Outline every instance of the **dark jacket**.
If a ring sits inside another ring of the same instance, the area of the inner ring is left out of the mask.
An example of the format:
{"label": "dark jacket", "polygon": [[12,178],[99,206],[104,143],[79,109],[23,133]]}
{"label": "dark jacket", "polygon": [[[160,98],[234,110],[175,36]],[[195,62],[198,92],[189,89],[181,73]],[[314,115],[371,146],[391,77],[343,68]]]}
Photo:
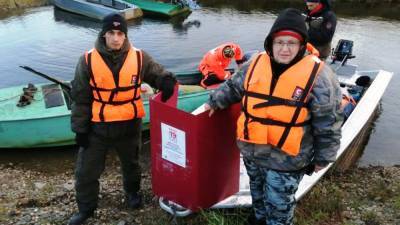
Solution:
{"label": "dark jacket", "polygon": [[[74,80],[70,83],[72,84],[71,96],[73,100],[71,114],[71,127],[73,132],[78,133],[86,133],[93,132],[101,136],[108,138],[112,138],[129,135],[135,132],[139,132],[140,124],[136,121],[140,119],[136,119],[129,121],[91,123],[92,111],[91,107],[93,99],[92,91],[89,84],[90,79],[84,54],[80,58],[76,68]],[[128,39],[126,39],[121,50],[116,52],[108,50],[106,47],[104,38],[99,35],[99,36],[95,44],[95,47],[99,52],[106,63],[113,72],[114,76],[118,76],[118,72],[121,68],[131,46]],[[143,51],[143,64],[140,75],[142,81],[147,83],[154,88],[159,89],[162,76],[173,76],[173,74],[167,71],[159,64],[152,59],[146,52]],[[116,80],[119,78],[115,77],[113,78]]]}
{"label": "dark jacket", "polygon": [[333,36],[335,32],[337,21],[335,13],[331,9],[331,4],[330,0],[322,0],[321,2],[325,7],[319,12],[310,16],[310,10],[306,10],[306,21],[308,28],[309,42],[316,47],[324,46],[331,43]]}

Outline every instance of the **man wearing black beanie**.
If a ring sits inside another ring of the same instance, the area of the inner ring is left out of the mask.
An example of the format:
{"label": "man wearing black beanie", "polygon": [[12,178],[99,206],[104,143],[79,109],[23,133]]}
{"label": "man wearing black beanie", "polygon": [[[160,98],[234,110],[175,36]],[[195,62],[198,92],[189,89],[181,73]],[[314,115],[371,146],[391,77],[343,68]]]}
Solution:
{"label": "man wearing black beanie", "polygon": [[296,203],[295,195],[300,182],[305,174],[316,172],[321,170],[336,159],[336,153],[340,145],[341,131],[341,125],[343,121],[343,113],[340,108],[341,96],[340,87],[334,72],[317,57],[318,53],[313,46],[308,43],[307,29],[300,11],[295,9],[286,9],[279,14],[264,42],[264,51],[253,56],[249,63],[244,64],[237,73],[227,80],[217,89],[211,93],[206,108],[210,108],[210,116],[216,110],[223,109],[234,103],[241,102],[242,106],[242,112],[237,122],[237,144],[243,156],[243,161],[247,171],[254,212],[248,218],[248,225],[292,225]]}
{"label": "man wearing black beanie", "polygon": [[76,136],[76,144],[80,147],[76,164],[75,179],[76,199],[79,211],[69,221],[69,225],[80,225],[93,215],[97,205],[99,190],[99,179],[104,169],[107,151],[111,148],[116,150],[120,160],[123,179],[123,185],[127,206],[133,209],[140,207],[141,203],[140,187],[141,175],[138,159],[141,143],[141,131],[142,119],[145,115],[144,107],[141,95],[141,85],[144,81],[151,86],[162,91],[162,100],[165,101],[172,95],[176,81],[175,76],[156,62],[145,52],[132,46],[129,42],[127,34],[127,24],[124,18],[118,14],[112,14],[104,17],[102,29],[98,37],[94,48],[84,54],[79,60],[72,85],[71,96],[73,101],[71,112],[71,127]]}

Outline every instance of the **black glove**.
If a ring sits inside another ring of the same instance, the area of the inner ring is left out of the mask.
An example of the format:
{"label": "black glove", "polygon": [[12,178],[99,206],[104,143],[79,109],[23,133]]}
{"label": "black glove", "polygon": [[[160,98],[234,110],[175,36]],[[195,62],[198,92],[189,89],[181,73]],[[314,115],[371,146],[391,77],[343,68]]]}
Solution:
{"label": "black glove", "polygon": [[172,95],[174,91],[174,88],[177,82],[176,78],[174,76],[170,75],[166,75],[161,78],[160,90],[162,93],[161,100],[164,102],[166,102]]}
{"label": "black glove", "polygon": [[222,81],[224,80],[220,80],[217,76],[217,75],[213,73],[209,73],[207,77],[203,80],[203,84],[206,86],[210,86],[216,84],[224,82]]}
{"label": "black glove", "polygon": [[76,144],[81,147],[86,148],[89,146],[89,135],[86,133],[76,133],[75,140]]}

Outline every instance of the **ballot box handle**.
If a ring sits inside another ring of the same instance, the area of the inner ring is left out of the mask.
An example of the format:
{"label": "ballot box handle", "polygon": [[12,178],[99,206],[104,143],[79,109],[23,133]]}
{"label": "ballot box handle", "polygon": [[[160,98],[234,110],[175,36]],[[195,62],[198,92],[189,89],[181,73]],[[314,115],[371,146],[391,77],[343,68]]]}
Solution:
{"label": "ballot box handle", "polygon": [[166,211],[172,215],[179,217],[185,217],[191,214],[193,212],[189,209],[187,209],[183,207],[178,204],[171,201],[167,200],[162,197],[160,197],[159,200],[159,204],[162,209]]}

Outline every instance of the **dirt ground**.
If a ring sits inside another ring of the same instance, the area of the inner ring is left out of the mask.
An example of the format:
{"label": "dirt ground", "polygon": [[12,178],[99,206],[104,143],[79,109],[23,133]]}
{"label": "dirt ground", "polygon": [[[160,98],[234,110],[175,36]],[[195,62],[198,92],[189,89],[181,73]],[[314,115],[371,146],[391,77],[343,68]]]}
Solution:
{"label": "dirt ground", "polygon": [[[22,151],[16,153],[1,151],[0,156],[0,224],[14,224],[18,225],[37,224],[66,224],[72,213],[76,211],[73,170],[77,150],[69,149]],[[384,167],[356,168],[341,174],[333,173],[326,177],[301,200],[296,211],[296,224],[335,224],[358,225],[400,225],[400,167]],[[94,217],[88,221],[89,225],[111,224],[120,225],[134,224],[138,225],[175,224],[204,225],[208,224],[241,225],[251,211],[250,209],[218,210],[206,210],[188,217],[175,219],[159,207],[158,200],[152,193],[151,187],[150,162],[149,150],[145,148],[141,158],[141,164],[144,171],[142,178],[142,193],[144,197],[144,204],[142,208],[137,210],[130,210],[125,206],[124,201],[119,161],[114,153],[109,154],[106,167],[101,179],[101,190],[99,206]]]}

